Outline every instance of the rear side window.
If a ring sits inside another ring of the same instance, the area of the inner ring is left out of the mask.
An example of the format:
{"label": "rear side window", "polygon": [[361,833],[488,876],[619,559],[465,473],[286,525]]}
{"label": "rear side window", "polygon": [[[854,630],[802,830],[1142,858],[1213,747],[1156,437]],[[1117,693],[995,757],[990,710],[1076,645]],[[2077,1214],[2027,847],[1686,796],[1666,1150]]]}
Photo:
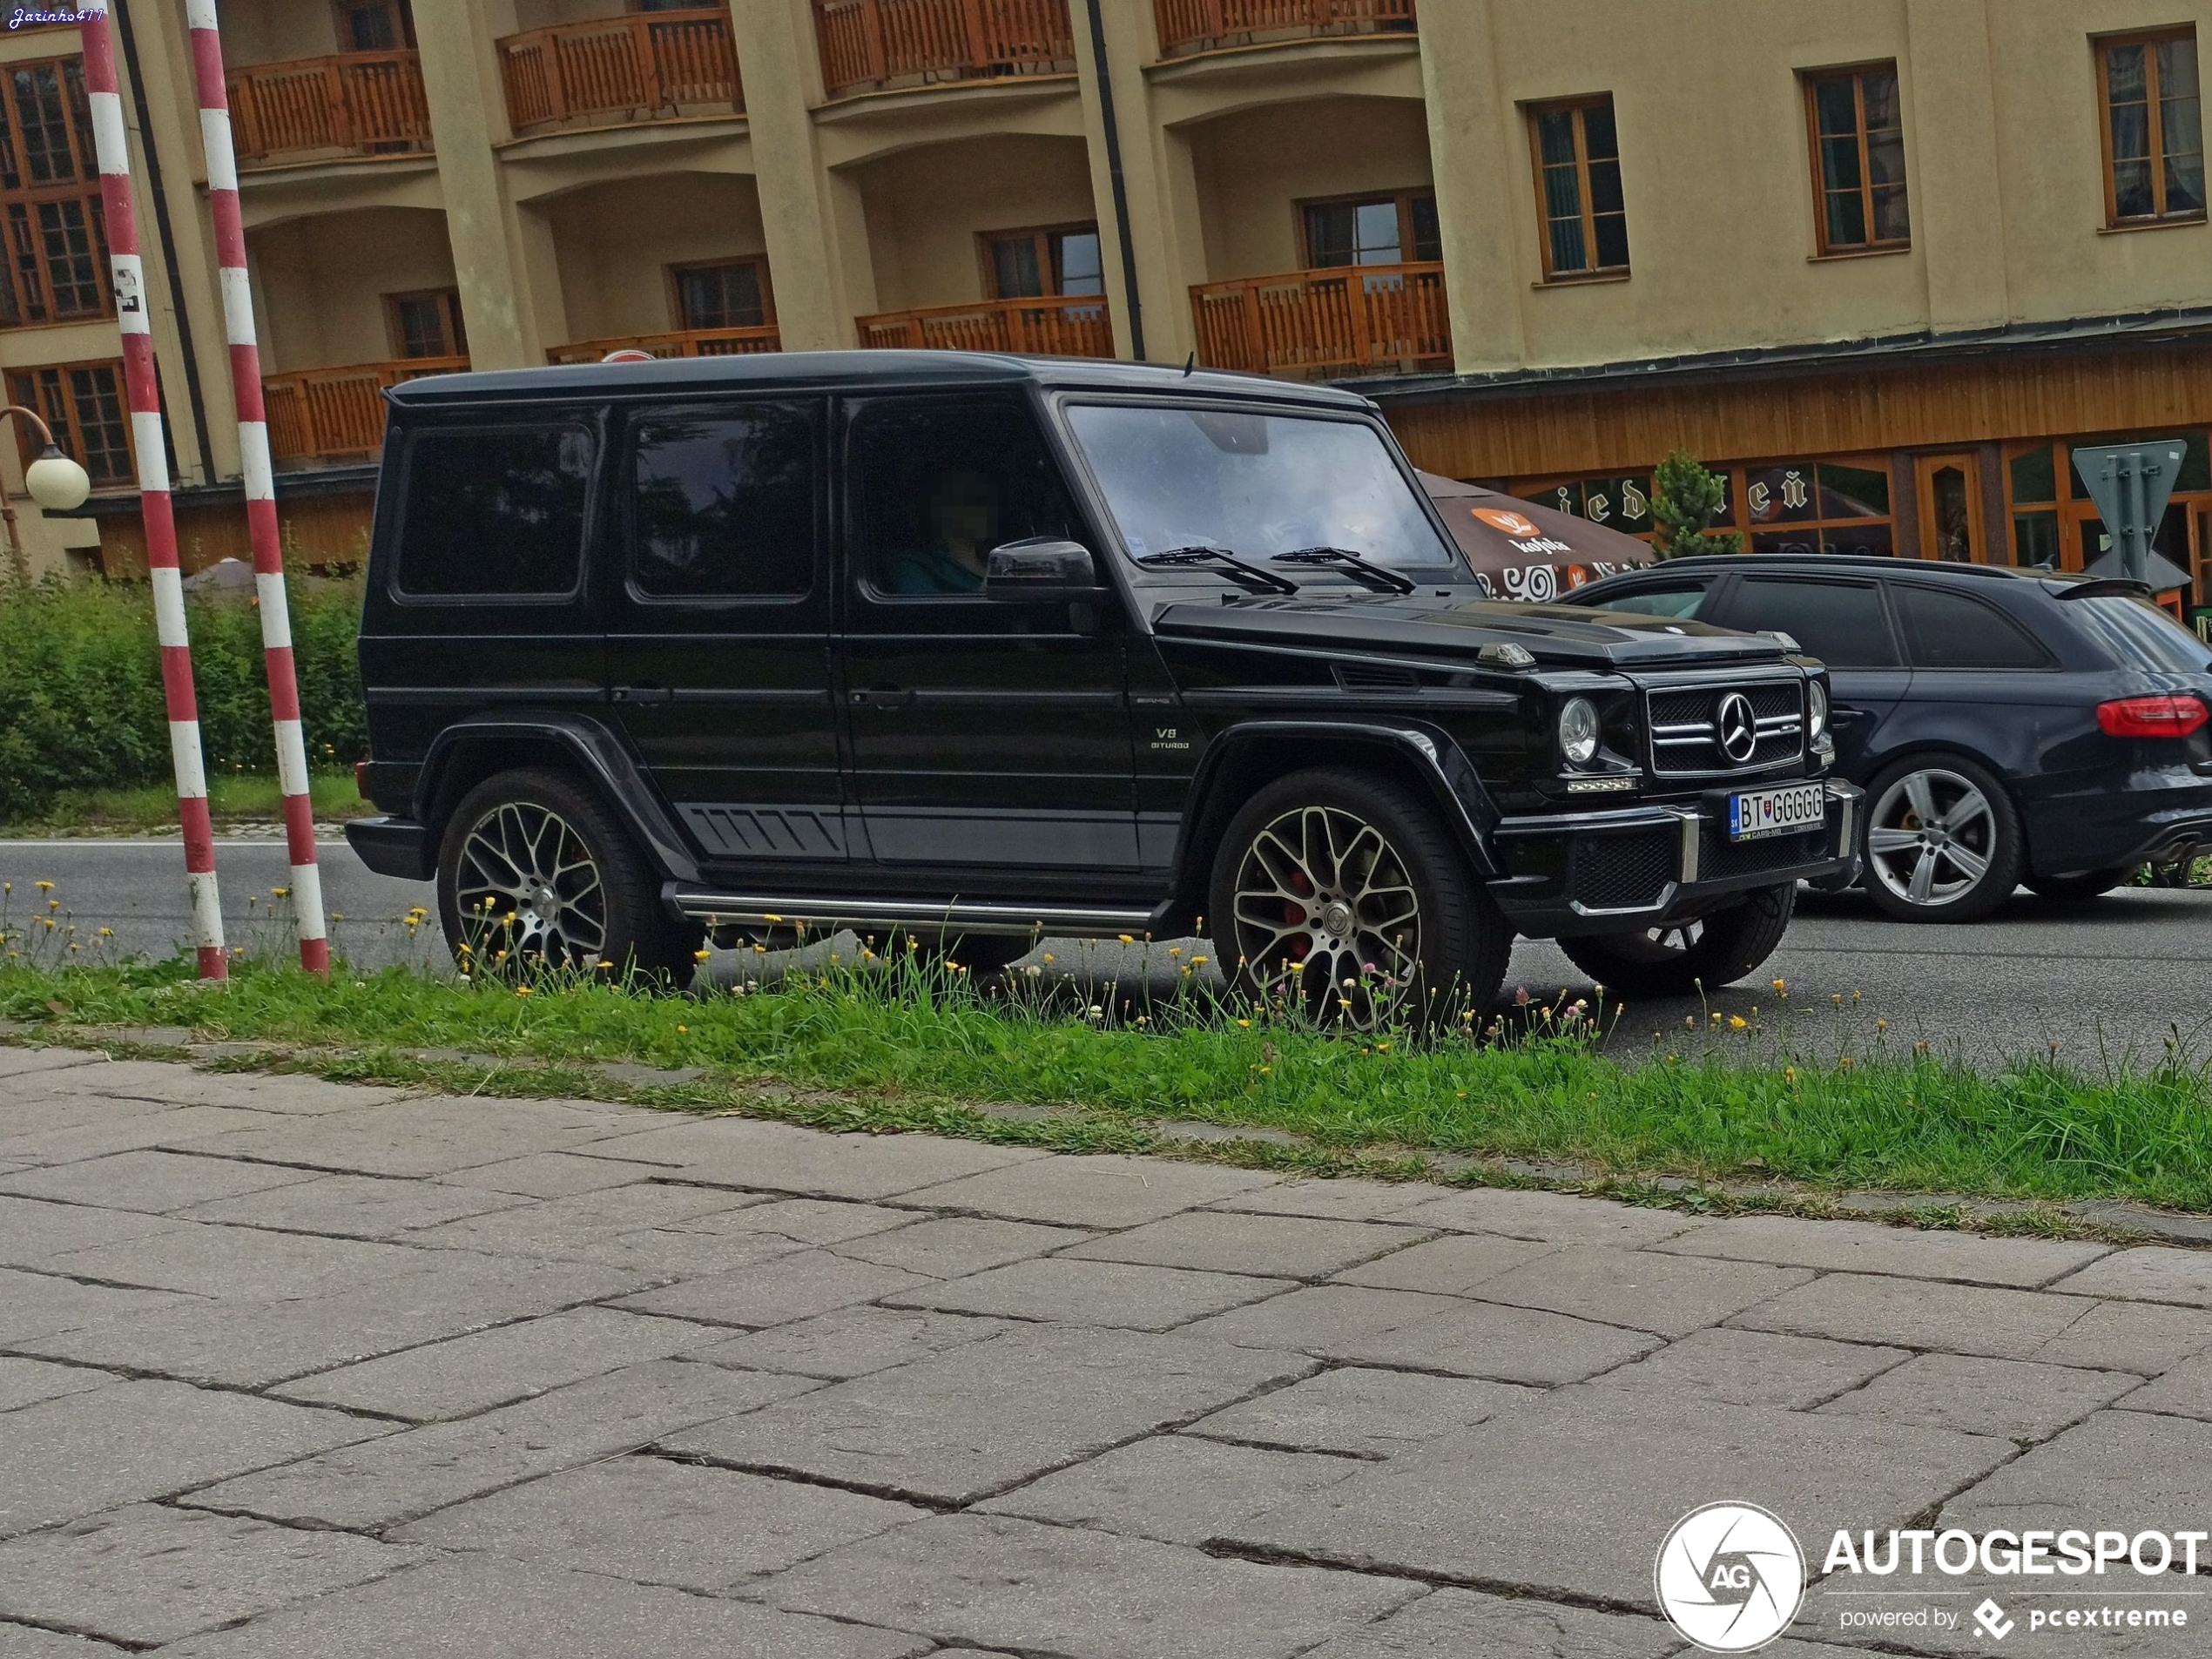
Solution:
{"label": "rear side window", "polygon": [[655,415],[637,425],[631,458],[631,575],[637,591],[646,597],[719,600],[792,598],[808,593],[816,571],[816,427],[806,405],[765,404],[709,413]]}
{"label": "rear side window", "polygon": [[2013,620],[1994,607],[1968,596],[1902,581],[1892,589],[1914,667],[1938,669],[2038,670],[2053,665],[2048,653]]}
{"label": "rear side window", "polygon": [[1725,623],[1741,631],[1787,632],[1804,651],[1836,668],[1874,668],[1899,666],[1900,659],[1877,588],[1873,583],[1750,577],[1742,582]]}
{"label": "rear side window", "polygon": [[1651,587],[1603,599],[1602,609],[1676,619],[1695,618],[1708,595],[1708,584],[1699,583],[1676,586]]}
{"label": "rear side window", "polygon": [[2151,602],[2115,593],[2066,600],[2064,610],[2123,664],[2155,671],[2200,674],[2212,670],[2212,652],[2197,637]]}
{"label": "rear side window", "polygon": [[584,426],[562,424],[524,427],[419,428],[408,441],[395,584],[400,594],[418,598],[556,598],[573,595],[578,584],[589,482],[596,445],[593,434]]}

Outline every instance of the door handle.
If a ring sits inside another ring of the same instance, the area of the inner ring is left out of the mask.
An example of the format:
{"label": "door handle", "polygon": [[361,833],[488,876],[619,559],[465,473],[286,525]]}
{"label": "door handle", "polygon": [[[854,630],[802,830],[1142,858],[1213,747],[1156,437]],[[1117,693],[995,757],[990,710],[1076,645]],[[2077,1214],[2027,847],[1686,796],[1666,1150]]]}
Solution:
{"label": "door handle", "polygon": [[914,690],[888,686],[852,690],[848,695],[850,705],[855,707],[902,709],[913,706],[917,699]]}
{"label": "door handle", "polygon": [[639,704],[665,704],[673,702],[674,689],[651,683],[642,683],[635,685],[612,686],[610,691],[610,701],[619,703]]}

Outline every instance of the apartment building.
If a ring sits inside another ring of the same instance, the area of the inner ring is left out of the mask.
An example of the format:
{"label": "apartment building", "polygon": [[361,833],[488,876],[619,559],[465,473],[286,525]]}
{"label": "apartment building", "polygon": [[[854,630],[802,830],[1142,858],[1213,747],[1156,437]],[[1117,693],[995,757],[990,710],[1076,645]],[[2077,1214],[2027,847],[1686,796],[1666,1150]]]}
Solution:
{"label": "apartment building", "polygon": [[[1681,447],[1726,472],[1731,522],[1757,547],[1819,546],[2076,568],[2101,551],[2098,523],[2064,450],[2078,441],[2185,435],[2189,457],[2159,544],[2212,593],[2212,266],[2198,76],[2206,0],[220,0],[284,524],[303,557],[343,563],[362,545],[384,386],[420,373],[593,358],[621,347],[683,355],[836,347],[965,347],[1143,358],[1353,383],[1379,399],[1417,462],[1648,535],[1650,467]],[[101,487],[83,516],[24,521],[31,560],[128,574],[142,563],[74,30],[64,25],[2,37],[0,365],[13,398],[46,412]],[[235,445],[181,0],[115,0],[187,565],[241,550]]]}

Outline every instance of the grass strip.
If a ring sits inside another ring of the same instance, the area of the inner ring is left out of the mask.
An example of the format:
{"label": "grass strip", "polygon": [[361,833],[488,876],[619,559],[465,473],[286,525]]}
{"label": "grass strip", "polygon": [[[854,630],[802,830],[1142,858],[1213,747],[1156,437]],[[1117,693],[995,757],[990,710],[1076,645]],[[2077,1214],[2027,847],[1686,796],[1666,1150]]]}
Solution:
{"label": "grass strip", "polygon": [[586,980],[454,982],[399,968],[317,982],[289,968],[245,961],[226,988],[198,988],[183,964],[55,967],[24,955],[0,965],[0,1018],[105,1025],[188,1026],[211,1038],[273,1042],[341,1055],[319,1069],[362,1078],[408,1073],[407,1049],[498,1056],[516,1063],[479,1086],[496,1093],[573,1091],[590,1062],[621,1062],[702,1072],[682,1087],[643,1091],[658,1104],[740,1106],[767,1084],[834,1091],[840,1098],[790,1115],[832,1127],[1007,1136],[1009,1125],[976,1111],[982,1102],[1058,1109],[1055,1120],[1012,1129],[1050,1143],[1136,1148],[1163,1119],[1281,1130],[1305,1136],[1318,1159],[1396,1159],[1431,1153],[1571,1163],[1606,1179],[1784,1180],[1822,1190],[1874,1189],[2056,1202],[2114,1198],[2192,1211],[2212,1211],[2212,1082],[2204,1066],[2173,1050],[2155,1071],[2091,1077],[2039,1057],[1986,1073],[1915,1049],[1851,1058],[1824,1011],[1781,1030],[1785,1061],[1731,1055],[1726,1029],[1696,1051],[1626,1066],[1594,1051],[1582,1021],[1554,1013],[1502,1037],[1345,1039],[1191,1001],[1157,1008],[988,994],[908,963],[888,974],[837,967],[738,994],[663,995]]}
{"label": "grass strip", "polygon": [[[165,784],[60,791],[35,815],[0,823],[0,838],[36,838],[174,831],[179,810],[173,785]],[[280,786],[275,777],[241,773],[215,773],[209,778],[210,811],[218,826],[241,821],[278,821],[281,816]],[[375,809],[361,798],[349,772],[311,775],[310,792],[317,820],[327,826],[373,813]]]}

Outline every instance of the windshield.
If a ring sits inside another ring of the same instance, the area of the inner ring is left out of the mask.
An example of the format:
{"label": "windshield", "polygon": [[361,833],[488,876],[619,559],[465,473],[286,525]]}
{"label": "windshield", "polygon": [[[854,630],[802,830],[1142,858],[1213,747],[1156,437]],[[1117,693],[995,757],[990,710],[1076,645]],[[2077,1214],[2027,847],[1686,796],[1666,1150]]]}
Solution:
{"label": "windshield", "polygon": [[2166,611],[2145,599],[2109,593],[2067,601],[2068,610],[2080,618],[2092,634],[2125,664],[2155,671],[2199,674],[2212,669],[2212,651]]}
{"label": "windshield", "polygon": [[[1130,553],[1138,557],[1193,546],[1218,547],[1251,561],[1315,547],[1337,547],[1381,564],[1431,567],[1456,562],[1380,435],[1365,422],[1285,415],[1157,407],[1077,405],[1068,415]],[[1307,582],[1327,567],[1299,567],[1297,580]]]}

